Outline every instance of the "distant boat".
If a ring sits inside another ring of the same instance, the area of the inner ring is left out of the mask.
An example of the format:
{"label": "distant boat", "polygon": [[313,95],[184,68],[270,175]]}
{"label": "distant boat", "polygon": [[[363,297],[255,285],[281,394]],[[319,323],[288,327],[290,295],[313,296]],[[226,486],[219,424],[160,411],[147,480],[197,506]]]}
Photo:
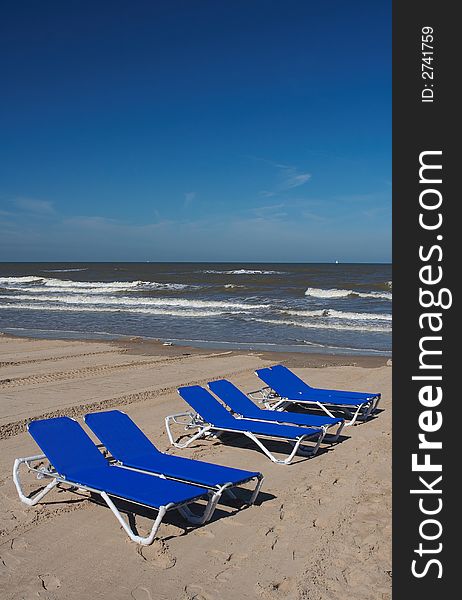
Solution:
{"label": "distant boat", "polygon": [[337,260],[335,260],[335,264],[339,264],[339,261]]}

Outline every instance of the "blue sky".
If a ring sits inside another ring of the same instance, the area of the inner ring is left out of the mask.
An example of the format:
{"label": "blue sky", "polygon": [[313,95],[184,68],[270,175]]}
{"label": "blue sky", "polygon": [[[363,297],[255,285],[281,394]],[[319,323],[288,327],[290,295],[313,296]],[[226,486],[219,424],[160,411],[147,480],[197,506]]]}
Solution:
{"label": "blue sky", "polygon": [[126,2],[37,2],[29,1],[5,4],[0,25],[0,260],[93,261],[145,260],[202,261],[389,262],[391,258],[391,3],[358,1],[168,0]]}

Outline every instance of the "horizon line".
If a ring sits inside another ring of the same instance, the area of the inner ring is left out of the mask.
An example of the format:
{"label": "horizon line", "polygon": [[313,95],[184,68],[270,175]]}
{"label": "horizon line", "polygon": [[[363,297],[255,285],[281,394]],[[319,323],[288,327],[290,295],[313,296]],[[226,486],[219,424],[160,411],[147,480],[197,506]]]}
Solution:
{"label": "horizon line", "polygon": [[49,263],[64,264],[110,264],[114,263],[137,264],[167,264],[171,263],[178,264],[335,264],[342,265],[360,264],[362,265],[371,264],[393,265],[392,261],[369,261],[365,262],[359,261],[271,261],[230,260],[224,261],[209,261],[201,260],[197,261],[179,260],[161,260],[157,261],[145,260],[71,260],[67,261],[57,260],[13,260],[11,261],[0,261],[0,264],[45,264]]}

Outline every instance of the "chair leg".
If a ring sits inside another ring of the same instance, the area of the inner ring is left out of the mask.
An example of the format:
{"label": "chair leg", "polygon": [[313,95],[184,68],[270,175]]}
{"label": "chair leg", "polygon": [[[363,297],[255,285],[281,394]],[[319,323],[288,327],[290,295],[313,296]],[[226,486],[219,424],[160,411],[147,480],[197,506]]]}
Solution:
{"label": "chair leg", "polygon": [[[263,475],[258,475],[260,476],[255,477],[256,481],[255,487],[252,491],[251,496],[247,502],[243,502],[248,506],[254,505],[256,498],[257,498],[263,482]],[[232,487],[224,487],[223,493],[233,500],[237,500],[238,498],[231,488]],[[230,486],[233,484],[226,484]]]}
{"label": "chair leg", "polygon": [[23,503],[29,506],[34,506],[59,483],[57,479],[53,478],[51,482],[44,488],[34,496],[31,498],[25,495],[22,488],[19,475],[19,471],[20,465],[36,458],[37,457],[30,457],[28,458],[21,458],[15,459],[13,470],[13,480],[20,499]]}
{"label": "chair leg", "polygon": [[165,419],[165,423],[168,437],[172,445],[178,448],[185,448],[193,442],[201,437],[211,429],[209,425],[200,428],[198,432],[188,439],[186,442],[182,443],[175,441],[173,434],[171,430],[171,417],[167,416]]}
{"label": "chair leg", "polygon": [[363,403],[358,406],[356,411],[351,417],[350,422],[349,420],[346,424],[345,422],[345,427],[348,427],[354,425],[359,417],[362,409],[363,409],[364,405],[364,403]]}
{"label": "chair leg", "polygon": [[235,493],[229,488],[228,488],[224,490],[224,492],[229,498],[233,500],[237,500],[238,499]]}
{"label": "chair leg", "polygon": [[326,430],[325,440],[329,442],[329,443],[333,443],[337,441],[345,425],[345,421],[342,421],[339,425],[335,434],[329,434]]}
{"label": "chair leg", "polygon": [[371,414],[374,414],[376,411],[381,398],[382,397],[378,396],[374,404],[373,403],[373,408],[371,410]]}
{"label": "chair leg", "polygon": [[[301,436],[294,445],[293,449],[287,458],[283,460],[278,458],[274,456],[262,442],[253,434],[249,432],[242,432],[250,439],[256,443],[269,459],[273,462],[279,464],[290,464],[295,455],[300,451],[300,446],[302,442],[306,441],[307,436]],[[305,454],[308,455],[313,456],[317,451],[324,436],[323,433],[318,436],[316,447]]]}
{"label": "chair leg", "polygon": [[250,506],[254,504],[257,498],[262,486],[264,477],[262,476],[264,475],[261,475],[257,477],[257,483],[255,487],[249,500],[248,505]]}
{"label": "chair leg", "polygon": [[223,491],[222,489],[221,489],[213,493],[210,493],[208,502],[202,515],[200,516],[196,515],[190,510],[188,506],[183,506],[178,508],[178,510],[183,517],[189,522],[196,525],[202,525],[210,520],[214,513]]}
{"label": "chair leg", "polygon": [[[314,456],[317,452],[318,451],[321,444],[325,437],[327,429],[323,427],[322,430],[317,439],[315,447],[311,450],[299,449],[298,447],[297,449],[300,454],[308,456]],[[300,438],[299,443],[299,447],[302,441]]]}
{"label": "chair leg", "polygon": [[154,522],[152,529],[148,536],[144,537],[135,534],[130,526],[126,522],[113,502],[106,492],[101,492],[100,494],[123,528],[133,542],[143,545],[150,545],[154,540],[164,516],[168,509],[172,507],[172,503],[159,508],[157,517]]}
{"label": "chair leg", "polygon": [[[260,491],[264,479],[263,475],[255,476],[256,483],[254,488],[249,499],[244,505],[250,506],[254,504],[257,497]],[[237,498],[236,494],[232,490],[231,488],[226,488],[224,491],[231,499],[236,500]]]}
{"label": "chair leg", "polygon": [[372,398],[369,405],[363,414],[363,419],[366,420],[373,414],[374,414],[376,410],[380,400],[380,397],[375,398],[377,399]]}

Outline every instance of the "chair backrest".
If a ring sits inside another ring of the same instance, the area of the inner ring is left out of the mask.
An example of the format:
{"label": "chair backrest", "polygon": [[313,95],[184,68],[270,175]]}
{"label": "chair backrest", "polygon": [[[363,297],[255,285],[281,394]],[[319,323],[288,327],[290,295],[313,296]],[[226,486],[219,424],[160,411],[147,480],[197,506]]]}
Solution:
{"label": "chair backrest", "polygon": [[204,420],[213,425],[226,428],[229,425],[235,425],[236,419],[205,389],[200,386],[192,386],[180,387],[178,391],[180,395]]}
{"label": "chair backrest", "polygon": [[299,377],[292,371],[283,365],[274,365],[271,369],[274,373],[290,386],[293,391],[302,392],[305,390],[309,390],[313,389],[312,387]]}
{"label": "chair backrest", "polygon": [[304,390],[309,391],[309,386],[289,370],[281,365],[270,368],[264,368],[256,371],[257,376],[277,393],[282,397],[299,395]]}
{"label": "chair backrest", "polygon": [[116,410],[87,414],[84,418],[86,423],[106,447],[115,459],[125,463],[133,462],[136,457],[161,453],[126,413]]}
{"label": "chair backrest", "polygon": [[81,469],[109,467],[108,463],[91,439],[76,421],[68,417],[59,417],[33,421],[28,424],[28,430],[31,435],[58,473],[68,478],[72,478],[73,473],[83,471]]}
{"label": "chair backrest", "polygon": [[218,396],[232,411],[246,417],[251,417],[260,418],[262,410],[257,406],[240,390],[233,384],[226,380],[217,380],[219,381],[209,382],[208,385],[212,392]]}

